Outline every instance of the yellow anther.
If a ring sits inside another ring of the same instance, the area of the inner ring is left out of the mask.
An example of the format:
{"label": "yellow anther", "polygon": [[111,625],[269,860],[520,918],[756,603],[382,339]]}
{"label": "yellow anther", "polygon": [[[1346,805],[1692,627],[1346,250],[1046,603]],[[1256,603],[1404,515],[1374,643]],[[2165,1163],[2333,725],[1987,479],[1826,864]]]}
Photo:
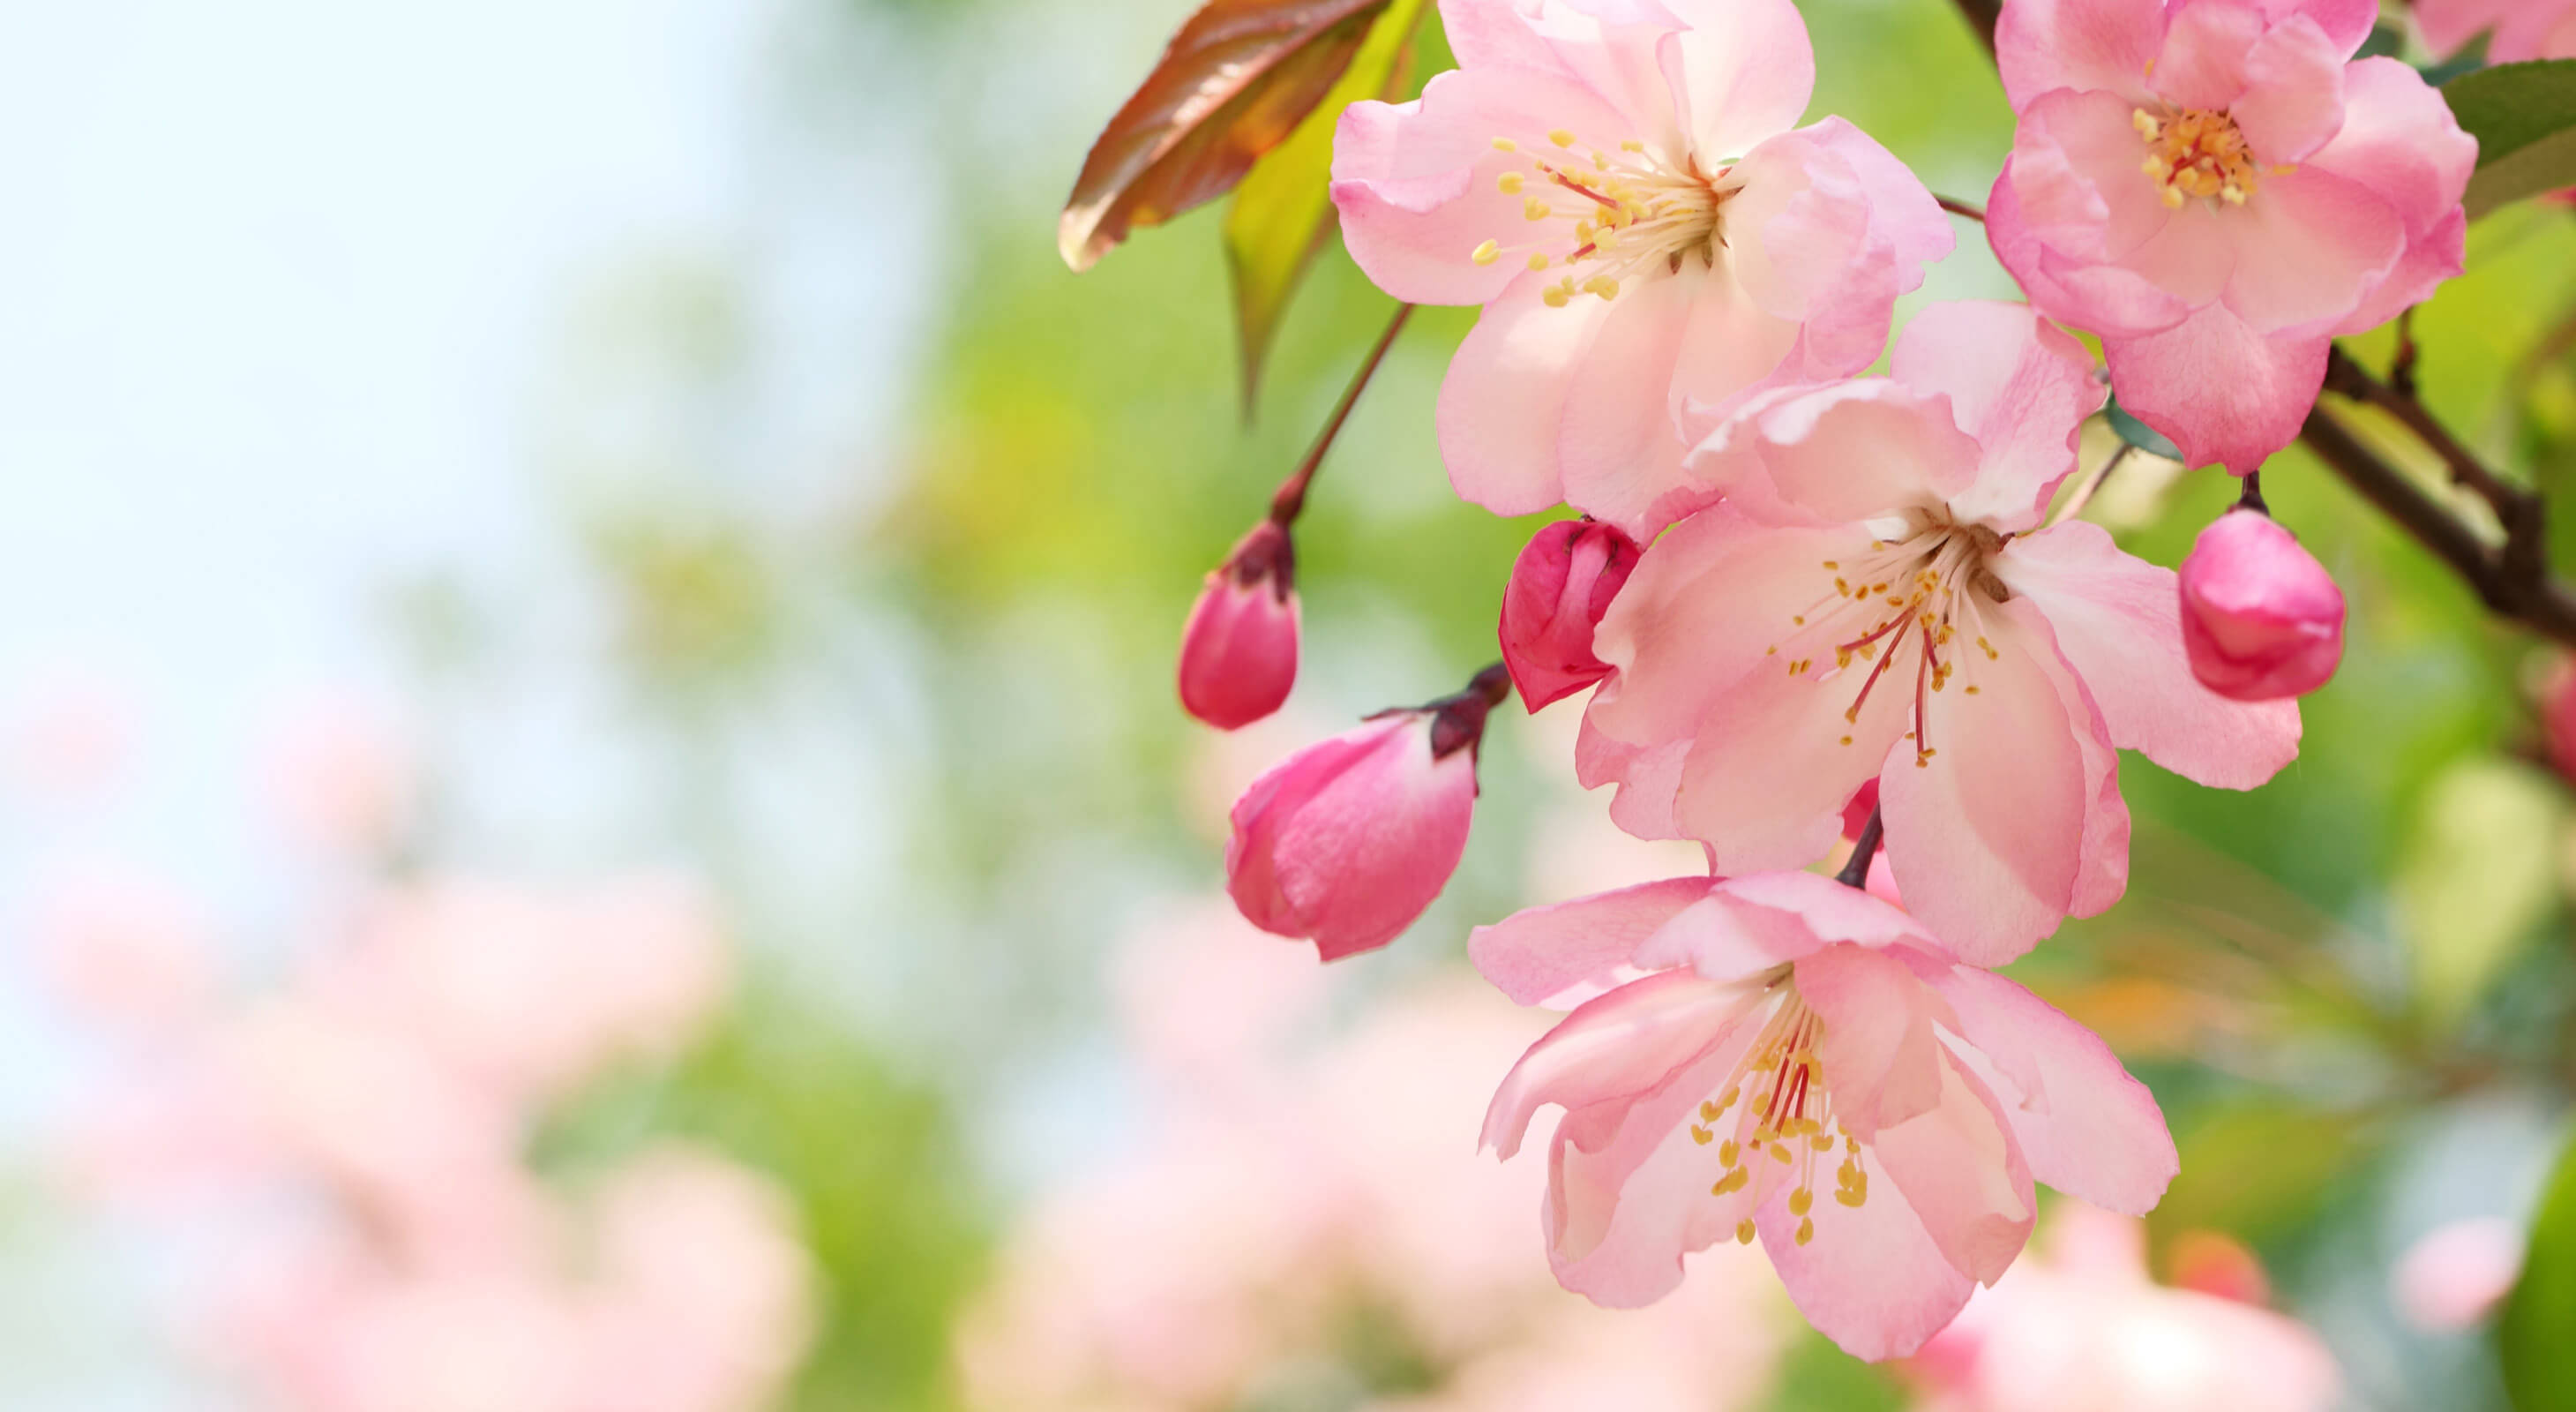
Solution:
{"label": "yellow anther", "polygon": [[1857,1209],[1865,1203],[1866,1197],[1865,1189],[1858,1189],[1847,1187],[1835,1192],[1836,1200],[1847,1207]]}
{"label": "yellow anther", "polygon": [[1739,1244],[1750,1246],[1756,1238],[1756,1225],[1750,1217],[1740,1221],[1736,1229],[1736,1238]]}
{"label": "yellow anther", "polygon": [[1498,261],[1500,254],[1499,242],[1489,239],[1476,248],[1472,255],[1473,262],[1480,266],[1490,266]]}
{"label": "yellow anther", "polygon": [[1811,1218],[1802,1218],[1795,1234],[1795,1243],[1802,1247],[1808,1244],[1813,1239],[1814,1231],[1814,1224]]}
{"label": "yellow anther", "polygon": [[1975,685],[1970,685],[1964,689],[1966,694],[1972,696],[1980,694],[1980,688]]}
{"label": "yellow anther", "polygon": [[1838,569],[1839,565],[1838,561],[1827,560],[1829,561],[1822,561],[1822,567],[1829,571]]}
{"label": "yellow anther", "polygon": [[1812,1205],[1812,1190],[1802,1186],[1792,1191],[1788,1201],[1788,1208],[1792,1215],[1806,1216]]}
{"label": "yellow anther", "polygon": [[1844,746],[1851,746],[1854,742],[1854,738],[1850,735],[1845,735],[1840,738],[1840,744]]}
{"label": "yellow anther", "polygon": [[1766,647],[1765,656],[1776,655],[1778,648],[1775,644]]}
{"label": "yellow anther", "polygon": [[1616,280],[1606,276],[1596,276],[1583,286],[1585,292],[1594,294],[1606,302],[1616,300],[1620,286]]}
{"label": "yellow anther", "polygon": [[1498,137],[1493,140],[1493,145],[1496,150],[1508,153],[1519,151],[1518,144],[1512,139],[1505,137]]}
{"label": "yellow anther", "polygon": [[1542,300],[1549,308],[1565,308],[1571,299],[1569,293],[1560,286],[1551,286],[1542,292]]}
{"label": "yellow anther", "polygon": [[1718,1155],[1723,1165],[1731,1168],[1737,1166],[1741,1150],[1737,1141],[1730,1139],[1720,1144]]}
{"label": "yellow anther", "polygon": [[1789,1163],[1792,1159],[1790,1154],[1785,1147],[1775,1144],[1767,1150],[1773,1158],[1784,1165]]}
{"label": "yellow anther", "polygon": [[1525,199],[1524,214],[1526,219],[1533,222],[1547,219],[1552,213],[1552,208],[1544,201],[1533,197]]}
{"label": "yellow anther", "polygon": [[1812,1150],[1819,1152],[1830,1151],[1834,1145],[1834,1138],[1829,1134],[1819,1134],[1809,1139]]}
{"label": "yellow anther", "polygon": [[1707,1128],[1698,1124],[1691,1124],[1690,1129],[1693,1139],[1697,1144],[1705,1146],[1715,1139],[1713,1132]]}
{"label": "yellow anther", "polygon": [[1521,193],[1525,185],[1525,176],[1518,172],[1505,172],[1498,178],[1497,185],[1500,192],[1507,195]]}
{"label": "yellow anther", "polygon": [[1549,267],[1550,257],[1542,252],[1533,254],[1529,257],[1528,269],[1533,272],[1543,271]]}
{"label": "yellow anther", "polygon": [[1571,131],[1560,128],[1551,131],[1548,135],[1550,141],[1559,148],[1570,148],[1575,140],[1575,136]]}
{"label": "yellow anther", "polygon": [[1731,1086],[1721,1097],[1718,1103],[1717,1111],[1720,1115],[1731,1108],[1741,1095],[1741,1086]]}
{"label": "yellow anther", "polygon": [[1802,626],[1806,624],[1806,619],[1804,615],[1793,615],[1793,625]]}
{"label": "yellow anther", "polygon": [[1620,144],[1622,150],[1631,153],[1644,153],[1647,149],[1641,141],[1629,140]]}

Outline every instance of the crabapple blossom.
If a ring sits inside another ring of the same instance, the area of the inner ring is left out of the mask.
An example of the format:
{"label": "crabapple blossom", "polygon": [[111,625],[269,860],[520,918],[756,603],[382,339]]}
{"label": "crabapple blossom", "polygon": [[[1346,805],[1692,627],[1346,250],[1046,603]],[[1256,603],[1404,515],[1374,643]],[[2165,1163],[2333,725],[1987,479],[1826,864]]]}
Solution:
{"label": "crabapple blossom", "polygon": [[1921,1412],[2053,1412],[2074,1406],[2111,1412],[2323,1412],[2339,1404],[2341,1376],[2325,1345],[2312,1329],[2279,1313],[2217,1296],[2156,1285],[2147,1276],[2142,1225],[2134,1220],[2069,1201],[2053,1210],[2044,1260],[2026,1259],[1991,1289],[1976,1296],[1952,1326],[1934,1338],[1908,1368],[1929,1390]]}
{"label": "crabapple blossom", "polygon": [[1178,669],[1179,692],[1185,708],[1193,717],[1219,729],[1232,730],[1269,716],[1284,703],[1295,681],[1298,655],[1299,605],[1293,586],[1293,543],[1285,524],[1266,518],[1239,541],[1220,568],[1211,574],[1185,625]]}
{"label": "crabapple blossom", "polygon": [[1275,935],[1310,939],[1326,962],[1384,945],[1410,925],[1442,890],[1463,853],[1477,792],[1476,757],[1488,713],[1511,689],[1499,664],[1480,673],[1467,690],[1423,707],[1382,713],[1357,729],[1301,750],[1256,780],[1231,811],[1233,830],[1227,852],[1228,890],[1246,920]]}
{"label": "crabapple blossom", "polygon": [[1590,685],[1609,673],[1591,649],[1595,626],[1635,566],[1640,550],[1636,542],[1615,526],[1593,520],[1567,520],[1544,527],[1521,552],[1505,589],[1498,634],[1504,659],[1526,708],[1532,712]]}
{"label": "crabapple blossom", "polygon": [[2427,1332],[2453,1332],[2474,1327],[2492,1316],[2512,1292],[2521,1274],[2530,1238],[2514,1221],[2495,1216],[2450,1221],[2420,1237],[2403,1253],[2390,1274],[2390,1288],[2400,1312],[2412,1326]]}
{"label": "crabapple blossom", "polygon": [[1996,30],[1998,64],[2020,127],[1987,209],[1994,252],[2044,314],[2100,335],[2120,404],[2174,441],[2188,461],[2248,474],[2296,435],[2322,384],[2330,339],[2382,324],[2462,269],[2466,220],[2460,204],[2478,152],[2437,91],[2396,58],[2351,58],[2371,29],[2377,6],[2359,0],[2007,0]]}
{"label": "crabapple blossom", "polygon": [[1690,401],[1721,406],[1760,384],[1854,374],[1881,354],[1895,297],[1918,286],[1926,263],[1949,253],[1954,240],[1932,196],[1887,150],[1838,117],[1793,130],[1813,88],[1813,53],[1792,0],[1442,0],[1441,13],[1461,68],[1433,78],[1415,103],[1354,102],[1339,121],[1331,192],[1351,256],[1387,292],[1407,302],[1485,306],[1448,372],[1436,415],[1441,449],[1458,493],[1501,514],[1526,514],[1565,502],[1644,538],[1671,518],[1684,446],[1674,418]]}
{"label": "crabapple blossom", "polygon": [[1689,473],[1729,499],[1679,524],[1651,547],[1599,627],[1596,649],[1614,671],[1589,704],[1577,764],[1585,784],[1618,783],[1613,817],[1641,837],[1688,837],[1707,844],[1720,874],[1807,865],[1829,852],[1853,793],[1877,776],[1891,873],[1909,908],[1963,960],[1993,966],[2022,953],[2069,915],[2091,916],[2124,892],[2129,822],[2117,785],[2117,748],[2132,748],[2200,783],[2242,789],[2262,784],[2297,753],[2296,704],[2228,702],[2192,678],[2171,573],[2121,553],[2100,528],[2078,521],[2040,528],[2043,505],[2073,467],[2076,427],[2102,400],[2081,347],[2019,305],[1937,305],[1915,318],[1894,350],[1893,376],[1766,393],[1699,448]]}
{"label": "crabapple blossom", "polygon": [[1473,935],[1469,954],[1486,978],[1523,1003],[1598,991],[1530,1049],[1498,1089],[1487,1115],[1483,1140],[1510,1158],[1542,1105],[1565,1109],[1551,1145],[1543,1229],[1559,1282],[1607,1307],[1645,1306],[1681,1284],[1683,1255],[1722,1240],[1761,1241],[1800,1311],[1848,1353],[1871,1360],[1910,1354],[2013,1262],[2034,1223],[2033,1179],[2119,1210],[2144,1213],[2177,1172],[2176,1152],[2154,1099],[2095,1035],[2015,984],[1969,965],[1905,912],[1867,893],[1806,872],[1780,872],[1725,879],[1679,878],[1525,912]]}
{"label": "crabapple blossom", "polygon": [[2205,528],[2178,571],[2184,640],[2195,676],[2213,691],[2236,700],[2255,701],[2298,696],[2316,690],[2332,677],[2342,656],[2345,602],[2331,577],[2290,531],[2259,510],[2239,507]]}
{"label": "crabapple blossom", "polygon": [[2489,36],[2485,55],[2489,64],[2576,57],[2576,0],[2416,0],[2413,11],[2427,47],[2445,57],[2461,50],[2480,34]]}

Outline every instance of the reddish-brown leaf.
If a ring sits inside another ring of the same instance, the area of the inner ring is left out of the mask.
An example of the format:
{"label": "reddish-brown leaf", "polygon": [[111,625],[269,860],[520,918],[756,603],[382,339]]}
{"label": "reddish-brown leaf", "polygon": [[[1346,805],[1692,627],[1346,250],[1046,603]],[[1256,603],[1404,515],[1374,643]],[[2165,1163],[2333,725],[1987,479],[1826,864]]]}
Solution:
{"label": "reddish-brown leaf", "polygon": [[1178,33],[1144,83],[1115,116],[1092,148],[1060,222],[1060,251],[1072,269],[1085,270],[1136,227],[1158,224],[1232,190],[1257,159],[1287,138],[1340,78],[1388,0],[1210,0]]}

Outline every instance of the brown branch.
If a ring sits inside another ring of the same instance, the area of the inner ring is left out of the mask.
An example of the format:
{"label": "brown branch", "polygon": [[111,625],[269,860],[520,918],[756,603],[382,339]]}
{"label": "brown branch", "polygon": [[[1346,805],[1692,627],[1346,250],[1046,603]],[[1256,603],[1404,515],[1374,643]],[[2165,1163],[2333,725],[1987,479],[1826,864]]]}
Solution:
{"label": "brown branch", "polygon": [[1956,0],[1957,7],[1990,53],[1995,50],[1995,30],[1999,17],[2001,0]]}
{"label": "brown branch", "polygon": [[1936,203],[1942,210],[1983,224],[1986,220],[1986,212],[1980,205],[1956,198],[1935,195]]}

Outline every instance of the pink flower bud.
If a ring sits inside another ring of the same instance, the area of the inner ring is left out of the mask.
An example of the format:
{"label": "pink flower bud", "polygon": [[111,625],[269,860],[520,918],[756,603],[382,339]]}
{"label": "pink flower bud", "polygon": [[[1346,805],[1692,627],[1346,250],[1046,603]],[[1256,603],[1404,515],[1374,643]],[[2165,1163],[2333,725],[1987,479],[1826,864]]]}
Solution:
{"label": "pink flower bud", "polygon": [[1185,626],[1178,671],[1179,692],[1186,710],[1200,722],[1231,731],[1270,715],[1283,704],[1294,682],[1297,662],[1299,609],[1293,589],[1293,547],[1287,528],[1273,520],[1264,520],[1238,542],[1225,564],[1211,575]]}
{"label": "pink flower bud", "polygon": [[2213,692],[2242,702],[2298,696],[2317,689],[2333,676],[2342,655],[2345,602],[2334,581],[2288,530],[2258,511],[2238,508],[2206,527],[2179,570],[2183,638],[2195,676]]}
{"label": "pink flower bud", "polygon": [[1546,526],[1527,545],[1516,562],[1503,599],[1499,632],[1502,653],[1527,708],[1532,712],[1602,679],[1610,670],[1593,651],[1594,629],[1636,564],[1640,551],[1635,541],[1613,525],[1587,520],[1566,520]]}
{"label": "pink flower bud", "polygon": [[2569,783],[2576,784],[2576,660],[2561,659],[2551,669],[2541,691],[2540,712],[2547,754],[2552,764]]}
{"label": "pink flower bud", "polygon": [[1258,779],[1234,807],[1227,858],[1228,890],[1244,917],[1269,933],[1312,940],[1325,961],[1383,946],[1410,925],[1442,890],[1464,851],[1477,790],[1475,757],[1488,711],[1509,688],[1500,668],[1489,668],[1468,691],[1425,707],[1381,714],[1359,728],[1299,751]]}

